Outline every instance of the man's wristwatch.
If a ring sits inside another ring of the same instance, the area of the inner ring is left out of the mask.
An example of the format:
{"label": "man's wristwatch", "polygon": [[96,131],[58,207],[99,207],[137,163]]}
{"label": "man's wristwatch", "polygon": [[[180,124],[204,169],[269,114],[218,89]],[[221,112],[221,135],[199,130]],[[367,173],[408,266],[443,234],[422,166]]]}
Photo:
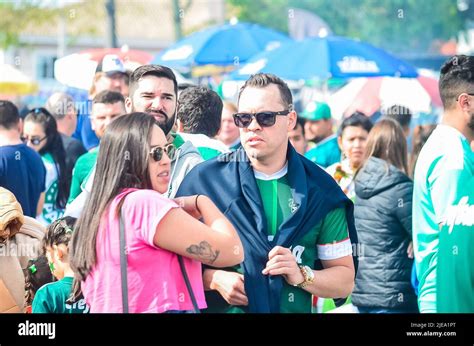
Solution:
{"label": "man's wristwatch", "polygon": [[298,284],[293,285],[300,288],[303,288],[314,281],[314,274],[313,270],[309,267],[304,265],[299,265],[300,270],[304,278],[304,281]]}

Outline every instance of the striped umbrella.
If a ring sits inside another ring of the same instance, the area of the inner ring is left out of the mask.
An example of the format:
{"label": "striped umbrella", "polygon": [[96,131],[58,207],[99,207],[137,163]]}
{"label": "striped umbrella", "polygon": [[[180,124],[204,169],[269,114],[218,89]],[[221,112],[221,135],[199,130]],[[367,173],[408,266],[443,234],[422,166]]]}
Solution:
{"label": "striped umbrella", "polygon": [[351,114],[356,111],[360,111],[370,116],[380,109],[385,109],[393,105],[398,105],[408,107],[412,112],[416,112],[430,113],[433,107],[442,107],[438,86],[438,80],[433,77],[425,75],[420,75],[416,78],[404,78],[384,77],[362,78],[354,79],[335,93],[331,95],[328,102],[335,118],[338,119]]}

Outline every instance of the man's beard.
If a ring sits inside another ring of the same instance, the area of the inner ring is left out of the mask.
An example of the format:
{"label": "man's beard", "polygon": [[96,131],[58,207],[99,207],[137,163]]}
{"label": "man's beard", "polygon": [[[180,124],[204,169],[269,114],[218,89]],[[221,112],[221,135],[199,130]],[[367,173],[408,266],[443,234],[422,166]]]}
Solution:
{"label": "man's beard", "polygon": [[[164,112],[160,110],[153,110],[154,114],[155,113],[161,114],[164,118],[164,120],[162,119],[156,119],[153,114],[151,108],[147,108],[143,112],[148,114],[153,117],[154,117],[157,123],[164,133],[166,137],[173,127],[175,120],[175,116],[174,114],[171,118]],[[134,105],[132,105],[132,111],[135,112],[139,112],[139,111],[135,109]]]}

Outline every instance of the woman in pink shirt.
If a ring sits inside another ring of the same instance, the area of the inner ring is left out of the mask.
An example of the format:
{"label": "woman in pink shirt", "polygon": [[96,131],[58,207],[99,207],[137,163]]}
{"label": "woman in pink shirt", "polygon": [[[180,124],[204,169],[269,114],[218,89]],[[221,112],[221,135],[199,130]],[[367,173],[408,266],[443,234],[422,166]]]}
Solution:
{"label": "woman in pink shirt", "polygon": [[226,267],[241,263],[244,255],[241,242],[233,226],[217,208],[210,199],[203,195],[185,197],[175,201],[161,195],[167,191],[170,178],[170,163],[175,151],[173,144],[168,144],[165,135],[152,117],[144,113],[134,113],[122,116],[109,125],[101,143],[94,180],[101,183],[94,184],[73,236],[71,248],[72,256],[71,264],[81,285],[82,292],[92,312],[123,312],[119,236],[119,212],[124,222],[127,253],[127,282],[129,311],[133,313],[145,312],[158,313],[169,311],[193,311],[193,305],[180,268],[177,255],[183,256],[185,266],[199,309],[206,308],[201,271],[201,262],[216,267]]}

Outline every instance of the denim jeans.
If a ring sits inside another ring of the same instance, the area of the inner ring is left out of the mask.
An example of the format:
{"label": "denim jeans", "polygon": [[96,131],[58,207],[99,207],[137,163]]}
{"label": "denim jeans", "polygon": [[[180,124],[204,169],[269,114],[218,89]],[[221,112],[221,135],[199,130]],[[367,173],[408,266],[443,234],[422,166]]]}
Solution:
{"label": "denim jeans", "polygon": [[370,307],[357,307],[359,311],[359,313],[365,313],[384,314],[388,314],[407,313],[415,313],[417,312],[409,309],[384,308]]}

